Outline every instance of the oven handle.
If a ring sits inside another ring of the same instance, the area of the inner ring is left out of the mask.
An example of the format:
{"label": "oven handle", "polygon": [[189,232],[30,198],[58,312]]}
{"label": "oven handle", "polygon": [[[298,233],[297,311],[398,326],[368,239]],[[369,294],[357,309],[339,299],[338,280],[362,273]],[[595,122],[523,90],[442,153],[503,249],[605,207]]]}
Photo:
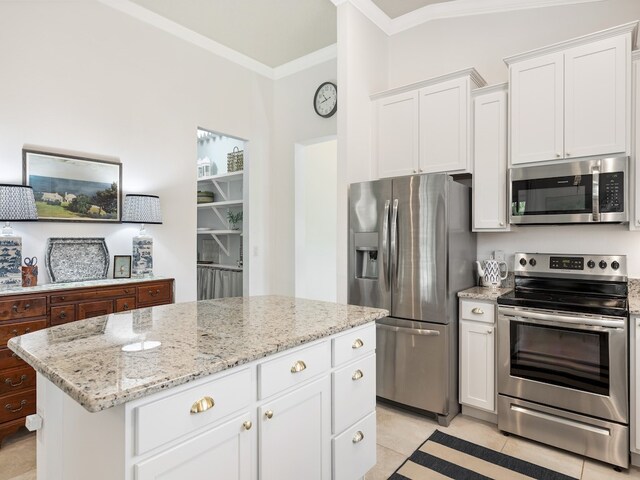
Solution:
{"label": "oven handle", "polygon": [[516,316],[509,314],[502,313],[508,320],[521,322],[538,323],[546,323],[580,325],[598,327],[605,329],[625,329],[625,319],[616,320],[612,319],[600,319],[581,317],[574,317],[561,315],[540,313],[536,312],[527,312]]}

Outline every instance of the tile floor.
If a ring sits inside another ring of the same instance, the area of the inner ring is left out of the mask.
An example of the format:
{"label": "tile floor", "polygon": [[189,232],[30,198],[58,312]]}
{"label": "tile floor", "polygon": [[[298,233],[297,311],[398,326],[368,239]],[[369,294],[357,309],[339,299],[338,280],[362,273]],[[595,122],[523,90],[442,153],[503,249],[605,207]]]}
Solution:
{"label": "tile floor", "polygon": [[[498,431],[495,425],[461,415],[457,416],[447,428],[441,427],[433,420],[387,406],[379,403],[377,411],[377,465],[366,475],[366,480],[386,480],[405,459],[438,428],[444,432],[475,443],[540,465],[583,480],[597,480],[640,479],[640,469],[634,468],[619,473],[614,471],[610,466],[517,437],[506,437]],[[35,465],[35,435],[24,429],[17,434],[7,439],[0,450],[0,480],[36,480]]]}

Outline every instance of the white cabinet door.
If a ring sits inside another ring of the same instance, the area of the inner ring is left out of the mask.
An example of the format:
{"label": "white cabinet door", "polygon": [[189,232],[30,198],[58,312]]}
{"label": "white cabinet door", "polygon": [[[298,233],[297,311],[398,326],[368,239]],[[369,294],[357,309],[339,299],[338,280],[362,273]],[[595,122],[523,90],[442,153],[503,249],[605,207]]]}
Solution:
{"label": "white cabinet door", "polygon": [[494,335],[495,327],[491,325],[465,321],[460,321],[460,403],[496,413],[495,412],[495,364]]}
{"label": "white cabinet door", "polygon": [[331,476],[331,451],[330,447],[331,413],[331,378],[327,376],[291,393],[266,403],[259,408],[259,478],[264,479],[293,480],[329,480]]}
{"label": "white cabinet door", "polygon": [[565,56],[565,157],[578,157],[626,152],[628,141],[628,109],[629,87],[628,76],[630,61],[630,53],[627,48],[628,38],[624,36],[611,38],[567,50]]}
{"label": "white cabinet door", "polygon": [[469,171],[468,139],[469,107],[469,78],[461,78],[425,87],[419,90],[419,123],[420,131],[419,168],[422,173],[461,171]]}
{"label": "white cabinet door", "polygon": [[505,231],[509,230],[507,219],[508,200],[507,195],[507,94],[506,89],[477,96],[474,100],[474,115],[473,182],[473,231]]}
{"label": "white cabinet door", "polygon": [[255,426],[247,431],[244,422],[253,420],[251,414],[247,413],[217,427],[209,430],[157,455],[135,465],[135,480],[205,480],[213,477],[228,480],[250,480],[252,475],[252,467],[255,454],[251,447],[252,443],[251,438],[255,431]]}
{"label": "white cabinet door", "polygon": [[640,454],[640,430],[637,425],[640,420],[640,354],[640,318],[633,317],[632,327],[634,330],[631,336],[632,341],[631,346],[631,357],[632,361],[631,368],[631,384],[630,388],[631,394],[631,450]]}
{"label": "white cabinet door", "polygon": [[382,98],[376,101],[376,125],[374,129],[374,149],[377,160],[379,178],[407,175],[417,172],[418,166],[418,91],[413,91]]}
{"label": "white cabinet door", "polygon": [[640,156],[640,59],[636,59],[633,64],[633,84],[634,96],[633,111],[633,128],[632,130],[634,138],[634,157],[630,163],[632,172],[634,172],[634,176],[630,178],[629,191],[635,193],[635,210],[630,218],[630,225],[631,229],[636,230],[640,229],[640,169],[638,164]]}
{"label": "white cabinet door", "polygon": [[563,110],[563,53],[559,52],[523,61],[510,65],[510,158],[513,165],[532,162],[547,161],[563,157],[563,133],[564,129]]}

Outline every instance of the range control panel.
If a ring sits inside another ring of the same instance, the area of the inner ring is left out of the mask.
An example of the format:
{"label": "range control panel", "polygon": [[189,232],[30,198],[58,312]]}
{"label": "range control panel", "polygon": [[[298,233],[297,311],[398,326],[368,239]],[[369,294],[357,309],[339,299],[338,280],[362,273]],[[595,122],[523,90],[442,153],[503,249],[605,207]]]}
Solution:
{"label": "range control panel", "polygon": [[515,253],[514,271],[515,275],[532,276],[543,276],[560,277],[564,276],[605,277],[618,281],[626,281],[627,273],[627,260],[625,255],[573,255],[530,253]]}

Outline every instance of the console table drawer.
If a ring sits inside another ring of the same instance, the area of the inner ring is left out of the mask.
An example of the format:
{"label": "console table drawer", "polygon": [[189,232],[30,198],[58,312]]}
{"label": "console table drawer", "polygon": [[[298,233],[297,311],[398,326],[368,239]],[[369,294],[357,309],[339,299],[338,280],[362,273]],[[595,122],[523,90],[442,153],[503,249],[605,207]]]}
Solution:
{"label": "console table drawer", "polygon": [[90,300],[96,300],[134,295],[135,293],[135,287],[129,287],[127,288],[115,288],[77,291],[54,295],[50,297],[51,304],[55,304],[75,302]]}
{"label": "console table drawer", "polygon": [[17,367],[23,367],[29,365],[21,359],[16,353],[7,348],[0,348],[0,370],[2,370]]}
{"label": "console table drawer", "polygon": [[50,316],[52,326],[58,325],[66,323],[76,321],[75,306],[73,305],[66,305],[62,306],[51,307]]}
{"label": "console table drawer", "polygon": [[6,320],[10,320],[42,316],[46,315],[46,297],[38,297],[0,301],[0,321]]}
{"label": "console table drawer", "polygon": [[36,390],[34,389],[27,390],[18,392],[0,397],[0,423],[2,423],[17,419],[35,413],[36,409]]}
{"label": "console table drawer", "polygon": [[46,318],[35,320],[0,324],[0,347],[4,347],[11,338],[35,331],[41,329],[46,328],[47,324]]}
{"label": "console table drawer", "polygon": [[164,304],[170,302],[172,297],[171,284],[167,283],[159,283],[155,284],[151,284],[137,287],[138,303],[139,307]]}
{"label": "console table drawer", "polygon": [[29,388],[35,388],[36,382],[36,373],[34,369],[29,366],[24,366],[14,369],[4,370],[0,372],[0,395],[12,393]]}

